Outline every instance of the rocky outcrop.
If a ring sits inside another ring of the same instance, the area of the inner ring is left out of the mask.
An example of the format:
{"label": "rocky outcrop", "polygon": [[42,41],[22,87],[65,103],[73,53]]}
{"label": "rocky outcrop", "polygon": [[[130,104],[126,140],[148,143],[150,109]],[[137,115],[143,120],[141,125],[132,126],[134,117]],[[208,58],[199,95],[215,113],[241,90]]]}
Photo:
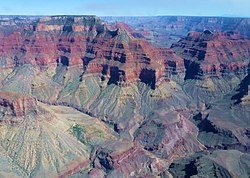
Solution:
{"label": "rocky outcrop", "polygon": [[[164,78],[167,70],[166,70],[168,66],[171,66],[171,62],[176,64],[171,71],[169,70],[170,74],[175,74],[174,70],[180,66],[184,67],[183,60],[177,56],[175,54],[171,49],[167,49],[159,48],[151,46],[147,41],[141,40],[136,39],[124,29],[119,28],[115,31],[107,35],[105,40],[102,36],[97,36],[94,41],[87,49],[95,58],[85,58],[86,72],[89,73],[95,72],[96,73],[102,73],[105,78],[109,79],[109,83],[115,83],[123,86],[135,81],[141,81],[151,86],[155,85],[160,78]],[[151,78],[149,82],[141,78],[144,72],[145,71],[152,71],[155,76]]]}
{"label": "rocky outcrop", "polygon": [[[82,65],[82,59],[86,53],[86,46],[87,41],[91,41],[96,34],[98,26],[102,26],[101,21],[95,17],[90,16],[76,17],[61,16],[59,17],[47,17],[41,18],[34,22],[29,25],[34,25],[34,28],[27,30],[20,31],[15,30],[9,35],[4,35],[5,31],[9,30],[9,27],[4,28],[1,30],[2,34],[0,49],[1,56],[5,56],[8,60],[5,66],[14,66],[29,63],[42,66],[47,66],[53,63],[61,63],[67,66],[78,65]],[[76,26],[81,26],[83,30],[81,30]],[[65,62],[67,58],[68,58],[68,62]],[[18,28],[23,28],[22,26]]]}
{"label": "rocky outcrop", "polygon": [[[192,157],[184,158],[177,160],[173,163],[170,165],[169,170],[175,178],[176,177],[195,177],[193,176],[202,177],[208,177],[212,175],[216,177],[232,177],[232,176],[229,171],[224,168],[224,167],[208,157],[209,156],[203,155],[198,153],[198,154],[193,155]],[[205,166],[200,166],[200,165],[204,165]]]}
{"label": "rocky outcrop", "polygon": [[167,166],[166,162],[158,160],[156,157],[154,158],[149,155],[143,148],[141,148],[139,144],[131,142],[125,141],[120,142],[115,142],[106,146],[95,151],[93,158],[92,158],[95,170],[99,170],[101,169],[105,170],[106,174],[112,177],[129,177],[139,175],[147,174],[151,175],[158,174],[164,170]]}
{"label": "rocky outcrop", "polygon": [[150,151],[157,155],[166,159],[171,159],[175,157],[183,156],[203,149],[203,146],[196,140],[195,136],[197,132],[194,125],[186,118],[180,114],[179,114],[174,111],[166,113],[162,112],[158,114],[146,121],[142,124],[135,134],[135,140],[142,144],[146,150]]}
{"label": "rocky outcrop", "polygon": [[112,24],[108,24],[109,27],[114,30],[118,28],[120,28],[124,29],[130,33],[133,37],[138,38],[146,39],[145,36],[147,36],[151,34],[151,33],[145,30],[139,31],[141,30],[136,30],[126,23],[124,23],[119,21],[114,24],[110,23]]}
{"label": "rocky outcrop", "polygon": [[248,65],[248,59],[250,55],[250,41],[242,37],[237,33],[232,32],[230,33],[214,33],[206,29],[203,33],[198,32],[194,32],[190,33],[186,38],[182,39],[177,43],[172,45],[172,49],[181,56],[185,60],[186,74],[186,79],[189,79],[203,77],[217,77],[224,76],[232,72],[235,73],[242,73],[246,74]]}
{"label": "rocky outcrop", "polygon": [[250,64],[249,62],[248,69],[248,74],[241,82],[237,90],[237,92],[234,96],[233,95],[231,99],[235,101],[234,104],[238,104],[240,103],[245,104],[249,104],[250,98]]}
{"label": "rocky outcrop", "polygon": [[20,94],[7,92],[0,92],[0,107],[1,111],[4,115],[5,116],[11,116],[20,117],[25,116],[32,112],[36,112],[37,103],[36,99],[30,96],[25,96]]}

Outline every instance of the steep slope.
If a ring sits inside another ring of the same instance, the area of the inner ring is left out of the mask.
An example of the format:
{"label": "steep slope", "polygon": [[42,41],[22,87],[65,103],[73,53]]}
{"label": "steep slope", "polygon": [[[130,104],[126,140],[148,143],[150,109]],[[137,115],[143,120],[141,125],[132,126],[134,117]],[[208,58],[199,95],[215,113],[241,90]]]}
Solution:
{"label": "steep slope", "polygon": [[246,73],[249,61],[250,53],[250,44],[249,40],[243,38],[236,33],[213,33],[207,30],[202,33],[196,32],[191,33],[185,38],[181,40],[177,43],[172,45],[171,49],[173,49],[185,59],[185,64],[187,71],[186,75],[186,79],[202,76],[208,77],[221,76],[227,75],[227,73],[238,72],[238,73],[242,72]]}
{"label": "steep slope", "polygon": [[[49,175],[57,175],[65,169],[70,169],[71,164],[77,161],[79,163],[84,162],[84,166],[88,166],[89,162],[86,158],[87,158],[89,152],[86,146],[79,144],[75,138],[75,141],[69,133],[62,131],[68,127],[67,123],[58,118],[55,114],[46,110],[46,107],[37,102],[32,96],[24,96],[14,93],[1,93],[1,94],[1,116],[1,130],[0,128],[1,136],[1,144],[0,148],[2,153],[1,162],[5,160],[6,164],[1,165],[1,175],[5,177],[11,173],[16,176],[25,177],[37,177],[39,174],[45,177]],[[3,168],[4,166],[10,165],[7,170]]]}
{"label": "steep slope", "polygon": [[237,33],[230,32],[224,33],[225,32],[214,33],[206,29],[204,32],[192,32],[186,37],[182,39],[177,43],[173,44],[171,48],[184,59],[184,62],[186,71],[184,79],[185,81],[183,88],[186,92],[196,100],[201,100],[207,103],[213,102],[216,100],[220,100],[224,95],[233,91],[247,75],[249,60],[249,40],[241,36]]}
{"label": "steep slope", "polygon": [[195,154],[195,155],[191,157],[178,160],[175,162],[170,166],[170,170],[174,177],[180,177],[178,176],[185,177],[195,176],[202,177],[239,177],[241,178],[248,177],[249,173],[247,170],[249,170],[249,154],[244,154],[238,151],[216,151],[210,154],[203,155],[199,154]]}

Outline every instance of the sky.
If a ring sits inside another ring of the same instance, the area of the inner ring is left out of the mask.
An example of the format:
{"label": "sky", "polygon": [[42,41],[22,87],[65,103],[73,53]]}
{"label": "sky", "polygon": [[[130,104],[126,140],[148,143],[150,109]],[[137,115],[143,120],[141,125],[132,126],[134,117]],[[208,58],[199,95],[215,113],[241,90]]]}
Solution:
{"label": "sky", "polygon": [[0,15],[86,15],[109,16],[149,16],[172,15],[180,15],[203,16],[225,16],[250,17],[250,0],[1,0],[0,5]]}

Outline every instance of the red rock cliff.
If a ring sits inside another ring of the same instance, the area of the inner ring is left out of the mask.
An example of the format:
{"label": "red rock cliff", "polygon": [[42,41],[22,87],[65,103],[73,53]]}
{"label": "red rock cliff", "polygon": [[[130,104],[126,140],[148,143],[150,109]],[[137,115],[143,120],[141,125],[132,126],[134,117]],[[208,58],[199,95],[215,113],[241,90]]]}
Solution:
{"label": "red rock cliff", "polygon": [[34,98],[30,96],[26,96],[14,93],[8,92],[0,92],[0,107],[4,114],[4,115],[13,116],[19,117],[24,116],[36,110],[37,102]]}
{"label": "red rock cliff", "polygon": [[[31,64],[44,67],[54,64],[66,66],[78,66],[83,68],[83,73],[90,74],[97,74],[101,76],[110,83],[125,85],[135,81],[142,81],[154,88],[156,82],[160,79],[165,77],[166,67],[171,67],[172,70],[167,71],[174,74],[180,68],[184,68],[183,60],[179,57],[170,49],[159,48],[150,45],[147,41],[135,38],[126,30],[122,26],[112,30],[103,22],[99,18],[92,16],[84,16],[80,17],[74,16],[56,16],[54,17],[46,17],[40,18],[32,24],[26,24],[22,30],[14,29],[11,33],[6,35],[5,30],[8,31],[9,25],[0,32],[0,54],[3,58],[4,67],[13,67],[25,64]],[[27,28],[27,26],[33,26],[33,28]]]}
{"label": "red rock cliff", "polygon": [[181,40],[177,43],[172,45],[172,49],[182,57],[185,59],[186,68],[190,68],[197,70],[197,74],[202,75],[212,76],[216,76],[227,73],[232,72],[246,72],[248,63],[245,59],[250,58],[250,41],[242,37],[237,33],[231,32],[233,33],[213,33],[207,30],[202,33],[196,32],[189,33],[187,37]]}

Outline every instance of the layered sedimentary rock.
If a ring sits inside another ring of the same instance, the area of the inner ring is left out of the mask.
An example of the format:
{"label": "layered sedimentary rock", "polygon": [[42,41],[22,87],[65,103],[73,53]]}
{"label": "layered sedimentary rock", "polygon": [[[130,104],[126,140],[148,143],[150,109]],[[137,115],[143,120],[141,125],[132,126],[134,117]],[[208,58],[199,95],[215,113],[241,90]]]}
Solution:
{"label": "layered sedimentary rock", "polygon": [[[94,17],[79,17],[81,20],[79,21],[78,17],[64,17],[47,17],[41,18],[27,25],[32,25],[33,28],[25,30],[24,27],[20,26],[21,30],[13,30],[13,34],[5,35],[4,32],[9,30],[10,26],[6,26],[2,31],[1,40],[1,56],[6,58],[5,67],[16,66],[29,63],[34,65],[47,66],[54,63],[60,63],[67,66],[76,65],[82,65],[82,58],[86,52],[86,45],[87,41],[91,41],[97,33],[95,29],[97,25],[101,25],[100,20]],[[78,25],[82,27],[82,29],[77,29]]]}
{"label": "layered sedimentary rock", "polygon": [[144,122],[135,134],[136,140],[140,142],[144,147],[144,149],[148,150],[161,157],[165,158],[172,159],[172,156],[180,156],[187,155],[195,151],[204,150],[203,146],[195,139],[195,135],[198,133],[194,125],[186,118],[183,115],[179,114],[175,111],[168,112],[164,111],[166,112],[161,112],[156,114],[148,120]]}
{"label": "layered sedimentary rock", "polygon": [[1,111],[5,116],[7,115],[12,116],[19,117],[27,115],[32,112],[36,112],[37,102],[36,104],[36,99],[31,96],[27,96],[18,94],[19,93],[4,92],[0,92],[0,103]]}
{"label": "layered sedimentary rock", "polygon": [[96,150],[93,158],[94,165],[94,169],[102,169],[107,173],[112,172],[111,176],[115,176],[128,177],[140,175],[149,176],[162,171],[166,168],[163,168],[168,165],[155,157],[151,157],[151,155],[145,152],[145,151],[139,144],[125,141],[122,142],[115,142],[97,150]]}
{"label": "layered sedimentary rock", "polygon": [[[91,73],[92,71],[101,73],[105,75],[109,78],[109,83],[114,83],[127,84],[134,81],[141,81],[148,84],[153,88],[155,88],[155,84],[160,78],[165,77],[166,67],[171,65],[171,63],[174,63],[174,69],[178,68],[180,65],[180,68],[184,66],[183,60],[179,57],[175,55],[173,51],[170,49],[157,48],[149,45],[149,43],[145,41],[136,39],[129,34],[126,30],[119,28],[114,32],[113,36],[106,40],[99,36],[95,39],[93,46],[90,47],[95,55],[97,59],[101,59],[106,62],[101,66],[102,61],[95,60],[89,61],[86,73]],[[172,70],[170,74],[174,74],[174,70]],[[95,71],[98,67],[100,71]]]}
{"label": "layered sedimentary rock", "polygon": [[182,39],[177,43],[173,44],[171,48],[179,54],[185,61],[185,66],[187,70],[186,75],[186,79],[191,78],[207,76],[206,77],[220,76],[226,75],[230,73],[242,73],[246,74],[247,72],[250,54],[250,41],[242,37],[237,33],[232,32],[222,33],[214,33],[206,29],[203,33],[198,32],[194,32],[190,33],[186,38]]}
{"label": "layered sedimentary rock", "polygon": [[[82,17],[68,16],[56,17],[46,17],[40,18],[32,23],[28,23],[25,27],[21,26],[18,28],[24,28],[28,26],[32,26],[32,28],[24,30],[11,30],[14,32],[6,35],[5,31],[9,30],[10,25],[5,26],[2,30],[1,36],[0,49],[2,67],[8,68],[28,64],[37,65],[41,67],[47,67],[54,64],[66,66],[78,66],[83,69],[83,73],[90,74],[96,74],[103,75],[102,79],[107,80],[111,83],[126,85],[135,81],[142,81],[150,85],[153,89],[159,79],[165,77],[166,71],[166,67],[170,67],[167,71],[169,75],[173,74],[180,69],[183,73],[184,65],[183,60],[175,55],[171,49],[164,49],[151,46],[148,42],[134,38],[130,33],[123,28],[119,27],[111,31],[106,24],[96,17],[88,16]],[[148,75],[149,77],[144,77]]]}

